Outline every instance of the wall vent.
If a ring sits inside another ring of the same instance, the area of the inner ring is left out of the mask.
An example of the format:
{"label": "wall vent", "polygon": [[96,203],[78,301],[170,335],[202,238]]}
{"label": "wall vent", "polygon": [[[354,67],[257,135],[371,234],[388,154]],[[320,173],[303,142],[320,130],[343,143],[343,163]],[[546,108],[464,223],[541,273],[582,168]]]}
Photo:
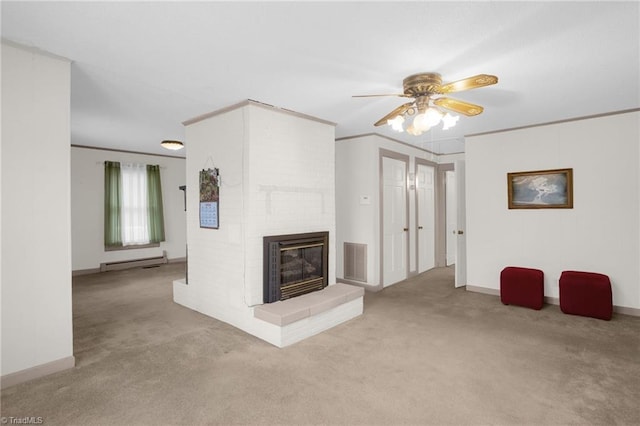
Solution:
{"label": "wall vent", "polygon": [[363,282],[367,282],[367,244],[350,243],[346,242],[344,244],[344,279]]}

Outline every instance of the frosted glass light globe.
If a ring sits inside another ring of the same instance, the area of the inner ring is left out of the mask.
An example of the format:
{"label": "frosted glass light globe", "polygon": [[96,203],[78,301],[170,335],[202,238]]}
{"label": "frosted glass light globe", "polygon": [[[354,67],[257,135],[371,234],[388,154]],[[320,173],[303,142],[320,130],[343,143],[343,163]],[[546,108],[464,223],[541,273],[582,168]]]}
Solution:
{"label": "frosted glass light globe", "polygon": [[448,113],[442,117],[443,125],[443,130],[446,130],[450,128],[455,126],[459,118],[459,116],[453,116]]}
{"label": "frosted glass light globe", "polygon": [[402,115],[398,115],[393,119],[387,120],[387,124],[391,126],[393,130],[400,132],[403,132],[403,124],[405,120],[403,116]]}

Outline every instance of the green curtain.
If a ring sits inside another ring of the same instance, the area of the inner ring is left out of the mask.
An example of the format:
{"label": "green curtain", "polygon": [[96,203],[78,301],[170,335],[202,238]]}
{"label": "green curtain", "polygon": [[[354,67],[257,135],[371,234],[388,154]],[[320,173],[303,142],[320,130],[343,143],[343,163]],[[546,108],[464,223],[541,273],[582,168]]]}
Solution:
{"label": "green curtain", "polygon": [[149,228],[149,237],[150,243],[158,243],[165,240],[162,193],[161,187],[160,168],[158,165],[147,165],[148,202]]}
{"label": "green curtain", "polygon": [[106,247],[122,246],[121,225],[121,189],[122,183],[120,169],[120,162],[115,162],[105,161],[104,196],[104,243]]}

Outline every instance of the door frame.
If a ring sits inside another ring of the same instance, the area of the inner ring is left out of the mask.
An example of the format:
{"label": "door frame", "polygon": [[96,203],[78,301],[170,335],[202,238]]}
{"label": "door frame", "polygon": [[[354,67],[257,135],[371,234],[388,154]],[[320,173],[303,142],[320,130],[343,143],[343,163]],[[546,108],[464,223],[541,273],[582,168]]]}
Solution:
{"label": "door frame", "polygon": [[436,221],[436,240],[435,244],[436,260],[436,267],[446,267],[446,187],[445,189],[446,180],[445,171],[454,171],[454,163],[445,163],[443,164],[438,164],[436,168],[436,190],[435,194],[436,202],[436,209],[435,213]]}
{"label": "door frame", "polygon": [[[418,172],[418,166],[422,165],[434,168],[434,231],[434,252],[435,256],[434,263],[434,267],[438,267],[438,232],[439,228],[438,217],[438,182],[437,184],[438,176],[438,164],[431,161],[415,157],[414,174],[417,180]],[[416,250],[416,273],[419,273],[420,268],[419,233],[418,227],[419,225],[419,212],[418,191],[415,189],[415,224],[416,228],[415,230],[416,240],[415,244]]]}
{"label": "door frame", "polygon": [[[380,287],[384,289],[384,199],[384,181],[383,158],[386,157],[392,159],[401,161],[405,163],[405,220],[407,228],[409,227],[409,186],[407,181],[408,177],[410,156],[382,148],[379,148],[379,229],[380,237],[379,241],[380,253],[379,259],[380,263]],[[410,231],[408,231],[406,241],[406,275],[405,279],[409,278],[410,270]]]}
{"label": "door frame", "polygon": [[465,160],[456,160],[454,164],[456,183],[456,249],[455,278],[455,288],[466,286],[467,282],[466,237],[466,175],[466,165]]}

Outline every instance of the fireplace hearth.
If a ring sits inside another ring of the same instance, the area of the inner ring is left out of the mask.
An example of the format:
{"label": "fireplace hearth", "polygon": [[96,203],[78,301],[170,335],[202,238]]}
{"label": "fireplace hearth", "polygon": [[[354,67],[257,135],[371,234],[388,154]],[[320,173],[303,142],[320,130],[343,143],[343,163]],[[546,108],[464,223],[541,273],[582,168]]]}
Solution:
{"label": "fireplace hearth", "polygon": [[264,304],[287,299],[322,289],[327,286],[328,264],[328,232],[316,232],[312,233],[281,235],[264,237],[264,266],[263,297]]}

